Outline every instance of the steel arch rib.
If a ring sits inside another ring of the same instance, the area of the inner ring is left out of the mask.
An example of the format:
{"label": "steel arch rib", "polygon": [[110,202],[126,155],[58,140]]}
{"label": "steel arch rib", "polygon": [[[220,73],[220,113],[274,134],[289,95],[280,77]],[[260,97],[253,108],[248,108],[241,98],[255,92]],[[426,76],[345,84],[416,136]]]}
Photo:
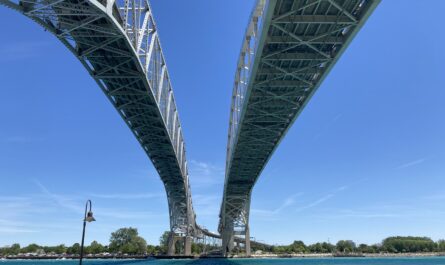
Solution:
{"label": "steel arch rib", "polygon": [[173,232],[193,236],[197,229],[191,196],[183,136],[167,69],[150,6],[147,0],[140,1],[132,0],[23,0],[19,1],[0,0],[0,3],[19,12],[32,19],[56,36],[78,59],[97,83],[121,116],[153,163],[164,183],[169,203],[170,227]]}
{"label": "steel arch rib", "polygon": [[242,229],[247,229],[248,224],[251,192],[262,171],[287,132],[342,54],[381,0],[257,0],[250,19],[242,45],[235,76],[230,117],[227,150],[225,183],[220,213],[219,232],[226,235],[243,234]]}

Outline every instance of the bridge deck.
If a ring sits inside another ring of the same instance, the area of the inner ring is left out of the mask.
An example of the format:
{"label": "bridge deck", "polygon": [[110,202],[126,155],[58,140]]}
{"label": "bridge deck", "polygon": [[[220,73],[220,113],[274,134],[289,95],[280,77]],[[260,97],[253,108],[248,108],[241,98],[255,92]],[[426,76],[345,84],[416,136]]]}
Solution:
{"label": "bridge deck", "polygon": [[170,219],[172,230],[179,233],[190,233],[195,227],[195,216],[191,200],[184,141],[169,76],[151,10],[148,1],[122,0],[117,1],[109,0],[21,0],[0,0],[1,3],[22,13],[35,21],[52,33],[77,57],[111,102],[137,139],[153,163],[165,185],[169,203]]}
{"label": "bridge deck", "polygon": [[261,172],[284,136],[348,45],[377,5],[379,0],[259,0],[254,10],[244,39],[236,74],[233,93],[227,152],[226,174],[223,203],[221,209],[219,230],[242,228],[248,224],[251,191]]}

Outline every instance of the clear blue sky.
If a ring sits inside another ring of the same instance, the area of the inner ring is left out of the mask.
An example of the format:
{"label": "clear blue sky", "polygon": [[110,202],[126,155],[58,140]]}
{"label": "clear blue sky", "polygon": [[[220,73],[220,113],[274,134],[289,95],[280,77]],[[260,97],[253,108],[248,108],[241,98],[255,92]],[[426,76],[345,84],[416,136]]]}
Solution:
{"label": "clear blue sky", "polygon": [[[445,238],[445,103],[444,51],[445,31],[441,22],[445,1],[384,0],[358,35],[292,128],[268,165],[254,190],[252,202],[251,236],[269,243],[288,243],[298,238],[308,243],[328,240],[351,239],[361,243],[375,243],[390,235],[428,235],[434,239]],[[150,244],[157,244],[160,234],[169,228],[166,198],[162,183],[142,149],[112,106],[78,61],[51,35],[28,19],[1,6],[0,22],[3,26],[0,47],[0,195],[0,246],[13,243],[70,244],[80,241],[82,213],[85,200],[91,197],[97,221],[88,226],[87,243],[94,239],[107,244],[111,232],[123,226],[135,226]],[[222,191],[230,101],[237,58],[253,0],[197,1],[151,0],[174,89],[187,147],[193,199],[199,222],[211,230],[216,230]]]}

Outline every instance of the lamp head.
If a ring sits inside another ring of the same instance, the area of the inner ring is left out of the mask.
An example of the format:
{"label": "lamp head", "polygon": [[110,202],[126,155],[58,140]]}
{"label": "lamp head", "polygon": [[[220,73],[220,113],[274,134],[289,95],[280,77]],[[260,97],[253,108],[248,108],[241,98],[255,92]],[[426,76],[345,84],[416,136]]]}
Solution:
{"label": "lamp head", "polygon": [[93,212],[91,211],[90,210],[87,214],[87,215],[84,221],[91,222],[96,221],[94,217],[93,216]]}

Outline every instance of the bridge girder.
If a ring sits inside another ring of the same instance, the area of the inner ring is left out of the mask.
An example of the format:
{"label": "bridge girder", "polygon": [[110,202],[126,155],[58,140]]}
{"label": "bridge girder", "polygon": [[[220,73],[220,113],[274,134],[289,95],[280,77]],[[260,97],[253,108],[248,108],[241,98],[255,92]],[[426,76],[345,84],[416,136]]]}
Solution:
{"label": "bridge girder", "polygon": [[[248,227],[250,202],[252,190],[266,164],[291,126],[349,44],[381,0],[257,0],[244,37],[235,76],[229,127],[224,190],[220,213],[219,231],[223,236],[223,248],[230,245],[230,240],[239,228]],[[248,229],[244,229],[244,234],[248,234]]]}
{"label": "bridge girder", "polygon": [[133,0],[0,0],[1,4],[13,9],[32,19],[54,35],[75,55],[102,90],[123,119],[153,163],[164,183],[169,203],[170,227],[172,232],[192,236],[198,232],[191,197],[185,147],[181,127],[169,76],[152,12],[148,0],[137,1]]}

